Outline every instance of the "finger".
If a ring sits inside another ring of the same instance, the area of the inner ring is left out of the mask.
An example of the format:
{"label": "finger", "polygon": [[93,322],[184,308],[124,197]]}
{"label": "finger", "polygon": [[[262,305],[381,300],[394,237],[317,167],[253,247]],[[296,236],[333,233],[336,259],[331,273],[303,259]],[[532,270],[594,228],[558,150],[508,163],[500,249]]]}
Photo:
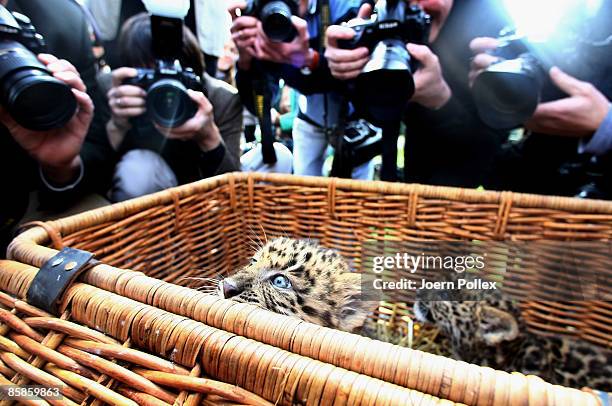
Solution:
{"label": "finger", "polygon": [[409,53],[426,67],[430,66],[434,64],[438,63],[438,58],[430,49],[430,48],[424,45],[421,45],[410,43],[406,45]]}
{"label": "finger", "polygon": [[119,108],[143,107],[146,105],[146,100],[141,97],[121,97],[119,98],[112,98],[111,103],[115,106]]}
{"label": "finger", "polygon": [[86,91],[86,87],[79,75],[71,71],[61,71],[60,72],[56,72],[53,76],[67,84],[69,86],[80,91],[84,92]]}
{"label": "finger", "polygon": [[52,62],[46,66],[52,73],[54,73],[64,71],[70,71],[78,74],[77,70],[71,63],[64,59],[63,59]]}
{"label": "finger", "polygon": [[553,82],[560,89],[566,93],[571,96],[578,95],[584,93],[589,86],[590,85],[586,82],[581,81],[567,74],[557,67],[553,67],[550,71],[550,76]]}
{"label": "finger", "polygon": [[130,85],[122,85],[120,86],[114,87],[109,90],[108,95],[109,99],[113,98],[128,97],[138,97],[142,98],[146,97],[146,91],[138,86]]}
{"label": "finger", "polygon": [[368,19],[371,17],[373,10],[372,5],[368,4],[363,4],[360,8],[358,14],[358,18],[364,19]]}
{"label": "finger", "polygon": [[244,16],[235,20],[232,25],[229,31],[233,33],[241,30],[246,29],[256,28],[258,24],[258,20],[256,18],[248,16]]}
{"label": "finger", "polygon": [[350,62],[337,63],[329,61],[329,65],[332,70],[338,73],[347,73],[355,71],[360,72],[367,63],[370,57],[366,57]]}
{"label": "finger", "polygon": [[471,69],[478,71],[483,70],[487,68],[491,65],[499,61],[499,58],[485,53],[480,53],[473,58],[471,62]]}
{"label": "finger", "polygon": [[326,32],[326,36],[328,44],[328,46],[336,48],[338,47],[338,40],[349,40],[355,37],[355,31],[351,28],[344,26],[337,25],[333,25],[328,28]]}
{"label": "finger", "polygon": [[474,39],[470,43],[470,48],[473,54],[485,53],[492,50],[497,48],[499,46],[499,42],[497,39],[488,37],[479,37]]}
{"label": "finger", "polygon": [[78,111],[76,115],[77,120],[81,122],[82,125],[87,126],[90,124],[95,108],[93,102],[87,93],[75,89],[71,89],[77,101],[78,107]]}
{"label": "finger", "polygon": [[293,41],[300,41],[307,40],[309,39],[309,35],[307,27],[307,22],[303,19],[296,16],[291,16],[291,20],[298,33],[297,38]]}
{"label": "finger", "polygon": [[120,86],[126,78],[137,77],[138,73],[137,69],[128,67],[122,67],[112,71],[112,80],[113,86]]}
{"label": "finger", "polygon": [[212,105],[208,99],[206,98],[202,92],[195,91],[188,88],[187,92],[191,99],[198,104],[199,108],[199,110],[204,112],[207,113],[211,111],[212,111]]}
{"label": "finger", "polygon": [[45,53],[42,53],[38,55],[38,59],[44,64],[47,65],[56,61],[58,61],[58,58],[53,55]]}
{"label": "finger", "polygon": [[335,63],[348,63],[353,62],[358,60],[367,59],[369,56],[369,51],[366,47],[361,47],[353,50],[335,49],[328,49],[328,52],[326,52],[326,58]]}
{"label": "finger", "polygon": [[241,0],[229,0],[227,4],[227,9],[228,11],[232,17],[232,19],[238,18],[241,13],[237,11],[239,10],[243,10],[247,7],[247,3],[245,1]]}
{"label": "finger", "polygon": [[122,118],[126,118],[137,117],[142,115],[146,113],[146,108],[144,107],[121,108],[114,107],[113,106],[112,111],[113,115]]}

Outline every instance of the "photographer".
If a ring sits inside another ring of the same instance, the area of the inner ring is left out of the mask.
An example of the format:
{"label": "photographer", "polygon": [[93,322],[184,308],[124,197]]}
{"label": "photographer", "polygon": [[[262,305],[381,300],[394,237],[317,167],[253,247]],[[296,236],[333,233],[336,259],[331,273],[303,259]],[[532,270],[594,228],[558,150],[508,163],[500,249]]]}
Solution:
{"label": "photographer", "polygon": [[[481,186],[500,146],[503,134],[489,129],[482,125],[476,112],[468,84],[469,41],[476,36],[486,33],[497,33],[504,24],[494,2],[486,0],[468,0],[454,3],[450,0],[423,0],[416,2],[432,18],[428,46],[411,43],[405,44],[411,58],[418,62],[418,67],[413,76],[415,86],[414,93],[405,110],[403,120],[406,125],[406,136],[404,182],[465,187],[476,187]],[[359,77],[371,57],[368,48],[344,49],[339,46],[339,42],[354,39],[355,31],[349,27],[334,25],[327,30],[328,44],[326,55],[332,73],[336,78],[349,82]],[[358,16],[363,20],[370,17],[372,9],[371,5],[363,5]],[[376,95],[377,89],[369,89],[372,95]]]}
{"label": "photographer", "polygon": [[148,68],[156,65],[150,15],[143,13],[130,18],[124,25],[120,37],[120,56],[124,67],[113,71],[113,86],[108,93],[109,105],[113,115],[106,128],[111,143],[121,156],[116,168],[111,196],[113,201],[120,201],[227,172],[238,170],[239,145],[242,123],[242,107],[236,90],[222,81],[212,78],[206,74],[202,55],[196,38],[186,27],[182,28],[183,43],[179,58],[183,68],[190,68],[201,79],[207,94],[189,89],[187,94],[195,103],[197,111],[182,124],[174,128],[164,128],[146,115],[147,93],[141,86],[123,83],[139,74],[135,67]]}
{"label": "photographer", "polygon": [[[520,142],[509,146],[502,151],[490,182],[491,187],[533,193],[612,199],[612,129],[610,123],[612,119],[612,81],[609,76],[611,67],[612,46],[601,47],[602,55],[581,55],[579,59],[588,58],[596,63],[588,63],[588,69],[572,66],[567,67],[576,70],[573,76],[556,66],[545,72],[552,87],[561,92],[561,96],[552,100],[548,99],[538,105],[533,114],[524,124],[526,135]],[[473,83],[478,76],[491,65],[501,60],[490,53],[499,46],[498,40],[487,37],[473,39],[470,46],[474,54],[469,80]],[[603,44],[605,39],[609,42],[611,31],[608,24],[612,15],[612,2],[604,1],[602,7],[589,23],[582,41],[587,44],[591,41]]]}
{"label": "photographer", "polygon": [[[88,25],[85,17],[77,4],[67,0],[50,2],[42,0],[14,0],[1,3],[11,11],[17,11],[29,17],[38,32],[44,37],[49,54],[38,55],[38,61],[45,66],[51,76],[67,85],[76,103],[74,113],[63,125],[44,130],[32,130],[17,123],[16,117],[9,115],[6,104],[0,114],[1,127],[0,144],[0,174],[7,196],[0,211],[0,258],[15,229],[29,210],[28,216],[37,211],[36,218],[54,216],[58,212],[84,205],[100,205],[104,199],[89,198],[85,203],[82,198],[94,192],[103,193],[108,184],[106,161],[113,154],[104,132],[105,104],[97,88],[95,60],[92,51]],[[40,111],[54,112],[65,108],[62,102],[43,93],[36,93],[38,101],[30,107]],[[24,119],[26,125],[34,123],[34,117]]]}
{"label": "photographer", "polygon": [[[282,77],[287,85],[298,91],[301,95],[299,102],[299,111],[293,127],[294,153],[294,173],[300,175],[321,176],[326,151],[330,141],[330,131],[340,125],[343,119],[342,112],[347,105],[342,93],[344,85],[331,76],[323,50],[324,27],[332,23],[340,23],[356,16],[361,0],[344,1],[336,0],[325,1],[291,0],[287,3],[297,3],[296,13],[290,18],[295,32],[293,40],[287,42],[273,41],[265,32],[264,25],[258,16],[246,15],[237,16],[236,9],[247,10],[247,3],[239,1],[229,6],[234,18],[231,30],[233,39],[239,51],[237,82],[246,106],[254,106],[254,101],[249,97],[253,93],[251,88],[253,80],[258,79],[262,71],[276,78]],[[353,172],[353,177],[361,179],[372,179],[372,165],[367,163],[357,167]],[[328,15],[330,21],[324,21],[322,15]],[[322,13],[323,7],[329,12]]]}

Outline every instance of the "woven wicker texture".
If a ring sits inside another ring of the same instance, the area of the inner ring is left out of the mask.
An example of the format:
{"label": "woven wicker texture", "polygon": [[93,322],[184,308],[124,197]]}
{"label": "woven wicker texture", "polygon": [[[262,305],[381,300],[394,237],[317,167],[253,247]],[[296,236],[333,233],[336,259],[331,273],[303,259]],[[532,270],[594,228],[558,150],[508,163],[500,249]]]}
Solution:
{"label": "woven wicker texture", "polygon": [[[203,393],[211,394],[207,402],[216,405],[219,397],[241,404],[258,405],[291,404],[387,404],[452,405],[456,404],[298,355],[252,340],[146,305],[89,285],[78,283],[69,288],[64,301],[61,318],[55,318],[4,293],[0,293],[0,334],[0,382],[26,384],[31,382],[62,387],[63,400],[57,404],[89,404],[91,400],[120,405],[155,404],[200,404]],[[0,261],[0,282],[11,295],[22,298],[38,269],[12,261]],[[199,377],[201,372],[233,385]],[[147,354],[130,347],[145,349]],[[162,358],[149,354],[160,354]]]}
{"label": "woven wicker texture", "polygon": [[[157,278],[189,286],[189,276],[212,276],[231,272],[252,253],[250,244],[277,235],[317,239],[323,245],[337,249],[359,268],[364,241],[392,239],[406,241],[427,239],[448,240],[559,240],[608,241],[612,235],[612,205],[602,202],[589,202],[570,199],[478,192],[455,189],[268,175],[231,174],[54,222],[26,231],[11,245],[10,254],[17,261],[39,267],[57,251],[45,247],[69,246],[89,250],[107,265],[97,266],[85,274],[82,282],[127,299],[181,316],[174,330],[180,331],[192,322],[201,322],[218,329],[323,362],[326,369],[335,366],[445,399],[468,404],[598,404],[590,393],[550,386],[536,378],[490,370],[308,324],[251,307],[211,298],[192,290],[165,283]],[[587,302],[566,304],[533,302],[526,307],[525,314],[531,328],[542,333],[561,332],[600,344],[610,345],[612,309],[607,302]],[[390,304],[374,315],[384,314],[392,320],[407,316],[406,304]],[[16,291],[23,297],[27,277],[13,274]],[[143,348],[153,351],[171,347],[156,341],[158,348],[143,340]],[[241,354],[249,354],[250,342],[230,347]],[[125,331],[105,331],[111,335],[125,340]],[[243,365],[249,358],[245,355],[239,358],[236,365]],[[116,315],[109,327],[123,316]]]}

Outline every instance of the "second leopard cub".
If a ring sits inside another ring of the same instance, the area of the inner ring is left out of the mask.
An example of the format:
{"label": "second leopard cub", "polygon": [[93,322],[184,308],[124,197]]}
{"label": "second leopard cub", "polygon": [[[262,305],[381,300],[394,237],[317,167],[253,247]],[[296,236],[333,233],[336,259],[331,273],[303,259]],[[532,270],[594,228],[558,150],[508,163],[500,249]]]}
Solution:
{"label": "second leopard cub", "polygon": [[305,241],[286,238],[277,238],[265,244],[253,257],[250,263],[219,283],[219,293],[222,297],[240,302],[252,303],[277,313],[296,317],[320,325],[350,332],[358,331],[364,324],[370,309],[368,303],[361,300],[360,275],[351,272],[348,265],[341,255],[336,252]]}

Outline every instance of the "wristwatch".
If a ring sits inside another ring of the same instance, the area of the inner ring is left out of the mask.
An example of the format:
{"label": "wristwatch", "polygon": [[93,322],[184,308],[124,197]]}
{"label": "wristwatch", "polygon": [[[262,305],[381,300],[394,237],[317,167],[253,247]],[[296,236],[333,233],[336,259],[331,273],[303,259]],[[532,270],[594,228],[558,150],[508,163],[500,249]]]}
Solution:
{"label": "wristwatch", "polygon": [[319,64],[320,56],[319,52],[310,48],[309,51],[310,51],[312,56],[311,61],[311,63],[306,65],[299,70],[302,74],[307,76],[312,74],[312,71],[316,69],[317,68]]}

